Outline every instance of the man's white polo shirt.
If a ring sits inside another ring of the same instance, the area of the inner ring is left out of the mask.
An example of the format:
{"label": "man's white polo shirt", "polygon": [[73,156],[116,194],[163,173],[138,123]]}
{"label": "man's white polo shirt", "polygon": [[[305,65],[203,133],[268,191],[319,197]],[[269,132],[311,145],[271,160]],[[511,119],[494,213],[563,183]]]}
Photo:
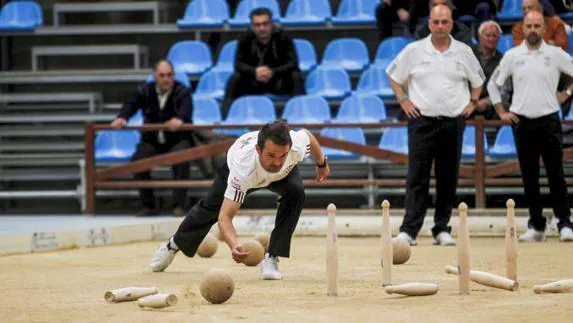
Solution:
{"label": "man's white polo shirt", "polygon": [[276,173],[270,173],[263,169],[260,163],[256,147],[259,131],[250,132],[239,137],[230,148],[227,154],[227,163],[230,171],[225,192],[224,197],[239,203],[243,203],[246,194],[249,189],[265,187],[271,183],[285,178],[297,164],[310,154],[310,140],[308,135],[305,130],[295,131],[290,130],[290,136],[292,141],[292,145],[282,169]]}
{"label": "man's white polo shirt", "polygon": [[469,46],[450,37],[451,43],[448,49],[444,52],[437,51],[431,41],[431,34],[425,38],[414,42],[405,47],[388,67],[386,72],[394,81],[402,85],[407,85],[409,98],[420,111],[422,115],[432,117],[440,116],[455,117],[461,114],[463,110],[470,102],[470,92],[468,80],[473,88],[479,87],[484,83],[485,77],[479,62]]}
{"label": "man's white polo shirt", "polygon": [[[556,95],[560,73],[564,73],[573,76],[573,63],[570,55],[558,47],[546,44],[543,40],[538,50],[529,50],[525,41],[520,45],[506,52],[490,81],[495,81],[495,85],[502,86],[508,77],[512,77],[514,91],[510,111],[528,118],[537,118],[557,112],[560,106]],[[495,104],[500,102],[499,96],[495,96]]]}

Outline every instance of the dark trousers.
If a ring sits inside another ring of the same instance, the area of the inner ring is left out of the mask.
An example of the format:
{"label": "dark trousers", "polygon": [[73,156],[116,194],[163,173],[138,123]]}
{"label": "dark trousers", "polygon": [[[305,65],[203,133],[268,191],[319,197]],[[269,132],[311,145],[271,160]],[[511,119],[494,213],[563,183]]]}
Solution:
{"label": "dark trousers", "polygon": [[433,163],[435,161],[434,167],[436,182],[436,200],[434,220],[435,224],[431,232],[435,236],[442,232],[450,232],[449,222],[456,192],[461,154],[461,145],[466,121],[462,117],[452,118],[434,118],[422,117],[408,121],[408,145],[409,149],[406,197],[406,213],[399,231],[408,233],[413,239],[417,236],[423,224],[427,209],[427,202],[429,194],[430,177]]}
{"label": "dark trousers", "polygon": [[[141,141],[138,145],[136,151],[130,160],[133,161],[154,156],[158,154],[163,154],[169,152],[173,152],[191,148],[191,143],[187,140],[182,140],[178,142],[162,144]],[[190,179],[190,163],[186,162],[172,166],[173,178],[179,180]],[[140,189],[140,198],[143,206],[153,209],[156,208],[155,198],[152,189]],[[173,190],[173,197],[174,203],[173,207],[177,206],[185,208],[187,191],[185,188],[178,188]],[[137,180],[151,180],[150,170],[145,172],[137,173],[133,176]]]}
{"label": "dark trousers", "polygon": [[226,88],[225,95],[222,106],[223,113],[223,117],[226,118],[229,109],[233,101],[237,98],[247,95],[260,95],[264,94],[287,95],[292,96],[305,94],[305,88],[301,72],[298,69],[286,75],[280,76],[274,76],[266,83],[259,82],[252,76],[235,73],[229,78]]}
{"label": "dark trousers", "polygon": [[376,8],[375,14],[376,18],[377,27],[380,41],[384,40],[384,39],[392,36],[392,26],[393,22],[399,19],[397,15],[397,8],[394,7],[385,2],[381,2]]}
{"label": "dark trousers", "polygon": [[[203,199],[197,202],[191,209],[180,225],[173,238],[180,250],[188,257],[193,257],[198,247],[213,225],[217,222],[220,209],[224,199],[224,193],[227,187],[227,180],[230,173],[226,163],[219,171],[215,178],[212,186]],[[298,222],[305,200],[304,188],[298,167],[294,167],[288,176],[281,180],[271,183],[267,188],[280,196],[275,222],[275,227],[271,234],[268,253],[282,257],[289,257],[290,251],[291,239]],[[249,190],[247,194],[256,190]]]}
{"label": "dark trousers", "polygon": [[570,220],[570,211],[568,197],[568,192],[563,169],[562,130],[558,114],[554,113],[540,118],[530,119],[519,115],[520,122],[513,126],[513,130],[522,177],[526,200],[528,201],[530,217],[528,227],[541,231],[546,229],[546,220],[542,215],[542,209],[539,180],[540,172],[539,158],[541,157],[545,166],[554,214],[559,220],[558,227],[560,231],[564,226],[573,227]]}

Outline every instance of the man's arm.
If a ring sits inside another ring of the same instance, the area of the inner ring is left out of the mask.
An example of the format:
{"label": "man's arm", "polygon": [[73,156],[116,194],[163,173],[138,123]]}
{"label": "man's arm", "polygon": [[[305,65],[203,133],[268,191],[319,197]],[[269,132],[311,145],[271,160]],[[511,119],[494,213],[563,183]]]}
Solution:
{"label": "man's arm", "polygon": [[513,45],[514,47],[519,45],[523,42],[524,38],[523,31],[522,29],[523,25],[520,21],[513,26],[511,31],[512,35]]}
{"label": "man's arm", "polygon": [[393,78],[389,76],[390,85],[401,107],[401,108],[409,119],[414,119],[420,117],[420,113],[418,109],[414,105],[409,98],[405,92],[401,84],[392,79]]}
{"label": "man's arm", "polygon": [[[293,40],[289,37],[283,37],[282,41],[286,43],[286,52],[283,54],[286,55],[286,60],[285,64],[279,66],[272,69],[272,75],[282,75],[290,73],[296,69],[298,65],[298,61]],[[283,53],[279,53],[280,56]]]}
{"label": "man's arm", "polygon": [[234,227],[232,221],[234,217],[237,213],[240,208],[241,204],[226,198],[223,201],[219,214],[218,219],[218,224],[220,232],[224,240],[227,244],[231,250],[233,259],[238,263],[248,256],[248,253],[242,248],[241,244],[237,241],[236,232]]}
{"label": "man's arm", "polygon": [[[322,182],[326,179],[328,175],[330,170],[329,166],[321,149],[318,141],[314,135],[308,130],[304,129],[309,139],[310,145],[310,151],[311,157],[317,165],[316,169],[316,180],[318,183]],[[324,165],[324,167],[319,167],[318,165]]]}
{"label": "man's arm", "polygon": [[[519,122],[519,118],[514,114],[510,112],[506,111],[505,106],[502,99],[501,93],[503,90],[504,84],[507,80],[508,71],[504,71],[502,76],[498,65],[494,71],[490,80],[487,85],[488,92],[491,100],[494,105],[495,110],[501,120],[508,124],[516,124]],[[506,65],[502,58],[502,62]],[[503,85],[498,85],[501,83]]]}
{"label": "man's arm", "polygon": [[554,33],[555,44],[553,45],[560,47],[565,51],[566,51],[567,53],[569,44],[568,43],[568,36],[566,32],[564,23],[560,21],[556,24],[555,35]]}
{"label": "man's arm", "polygon": [[235,67],[236,71],[240,74],[244,74],[254,76],[256,72],[256,66],[250,65],[248,62],[247,57],[250,57],[252,55],[251,50],[251,45],[249,41],[244,39],[240,39],[238,44],[237,49],[235,60]]}
{"label": "man's arm", "polygon": [[146,89],[144,84],[137,89],[130,99],[125,102],[124,103],[117,117],[112,121],[111,126],[117,128],[121,128],[126,126],[129,119],[131,117],[136,113],[139,108],[142,108],[145,103],[144,96],[145,98],[143,91],[147,90]]}

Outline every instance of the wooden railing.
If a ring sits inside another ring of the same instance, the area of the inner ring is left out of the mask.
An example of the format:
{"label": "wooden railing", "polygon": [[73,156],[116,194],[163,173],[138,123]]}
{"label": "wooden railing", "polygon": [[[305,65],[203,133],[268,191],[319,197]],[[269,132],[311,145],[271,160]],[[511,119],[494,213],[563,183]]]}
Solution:
{"label": "wooden railing", "polygon": [[[208,144],[181,151],[173,152],[103,169],[96,169],[95,161],[94,140],[96,131],[112,129],[109,125],[104,125],[87,122],[85,126],[85,213],[90,214],[95,210],[95,193],[97,189],[158,188],[206,188],[211,186],[212,180],[156,180],[148,181],[126,180],[110,180],[110,179],[151,169],[156,167],[172,165],[187,161],[191,161],[223,153],[232,145],[234,139]],[[475,208],[486,208],[486,186],[522,186],[521,178],[499,178],[499,176],[519,173],[519,165],[517,159],[510,159],[504,162],[487,166],[484,150],[484,127],[499,127],[504,124],[500,121],[485,121],[481,116],[473,120],[468,120],[467,124],[474,124],[476,131],[476,152],[474,164],[460,164],[458,186],[463,187],[475,187]],[[382,149],[372,145],[361,145],[316,135],[321,146],[336,148],[381,160],[385,160],[404,165],[408,163],[408,156],[402,154]],[[357,187],[370,185],[392,187],[406,187],[406,179],[330,179],[322,183],[317,183],[312,180],[304,180],[304,185],[308,187]],[[403,126],[407,125],[406,121],[399,122],[363,123],[289,124],[293,128],[355,127],[370,128],[381,128]],[[204,130],[219,128],[245,128],[258,129],[260,125],[236,125],[184,125],[177,131]],[[144,132],[150,131],[167,130],[164,125],[131,126],[123,129],[138,130]],[[564,160],[573,160],[573,148],[564,149]],[[573,178],[567,178],[567,184],[573,184]],[[548,181],[542,177],[541,184],[545,185]],[[573,124],[573,121],[563,121],[564,124]]]}

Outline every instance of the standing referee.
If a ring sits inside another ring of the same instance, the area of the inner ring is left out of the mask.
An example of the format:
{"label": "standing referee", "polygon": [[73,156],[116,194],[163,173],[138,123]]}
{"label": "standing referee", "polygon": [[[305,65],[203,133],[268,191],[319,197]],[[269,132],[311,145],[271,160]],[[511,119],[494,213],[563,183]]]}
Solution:
{"label": "standing referee", "polygon": [[[501,119],[512,126],[519,160],[526,199],[529,204],[530,218],[528,224],[529,229],[519,237],[519,241],[545,241],[546,221],[542,214],[539,178],[540,169],[539,156],[543,158],[548,179],[554,215],[559,219],[558,227],[561,241],[573,241],[573,227],[571,221],[567,187],[563,171],[562,129],[558,112],[560,108],[556,94],[560,72],[573,77],[573,63],[570,56],[560,48],[548,44],[542,39],[546,29],[543,15],[536,11],[531,11],[524,17],[523,30],[525,39],[522,44],[506,52],[488,85],[488,91],[496,91],[493,102]],[[512,77],[514,92],[510,111],[506,112],[499,96],[499,89],[509,77]],[[571,89],[567,89],[566,93],[571,93]]]}
{"label": "standing referee", "polygon": [[[408,126],[408,146],[409,150],[406,198],[406,212],[398,237],[406,240],[412,245],[416,244],[415,240],[422,226],[426,212],[432,164],[435,160],[436,194],[436,202],[434,220],[435,224],[431,231],[437,245],[456,245],[450,234],[451,229],[448,225],[455,197],[461,156],[461,145],[466,118],[470,116],[475,109],[485,77],[478,61],[469,46],[452,38],[450,34],[453,24],[451,9],[443,4],[432,8],[428,22],[431,33],[428,37],[412,43],[405,48],[389,66],[387,70],[392,88],[404,112],[409,119]],[[407,85],[408,93],[404,89]]]}

